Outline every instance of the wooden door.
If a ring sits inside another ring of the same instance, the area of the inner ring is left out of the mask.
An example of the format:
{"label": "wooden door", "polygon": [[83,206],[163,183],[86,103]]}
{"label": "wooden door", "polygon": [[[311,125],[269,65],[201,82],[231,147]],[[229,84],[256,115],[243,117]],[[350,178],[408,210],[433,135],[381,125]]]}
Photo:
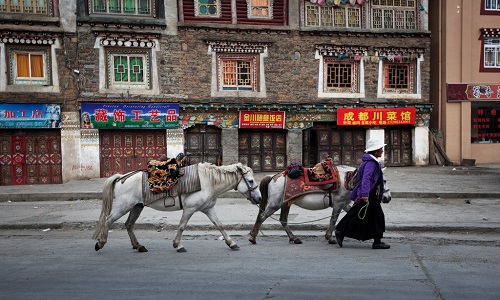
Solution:
{"label": "wooden door", "polygon": [[62,183],[62,168],[61,139],[59,130],[0,130],[0,185],[50,184]]}
{"label": "wooden door", "polygon": [[343,165],[356,166],[361,163],[365,144],[365,130],[353,128],[341,128],[337,127],[332,123],[318,123],[313,126],[313,128],[305,130],[303,136],[303,163],[305,167],[312,167],[317,163],[324,160],[330,155],[335,165]]}
{"label": "wooden door", "polygon": [[135,170],[147,168],[147,162],[152,159],[159,159],[162,155],[166,153],[166,130],[99,130],[100,144],[100,153],[101,177],[108,177],[114,174],[119,173],[123,174]]}
{"label": "wooden door", "polygon": [[222,162],[221,133],[221,129],[214,126],[204,125],[197,125],[187,129],[185,133],[186,137],[185,147],[186,163],[189,165],[196,164],[202,162],[208,162],[220,166]]}
{"label": "wooden door", "polygon": [[264,130],[260,131],[254,130],[239,130],[239,161],[249,166],[256,172],[281,171],[285,169],[287,160],[286,155],[286,130]]}
{"label": "wooden door", "polygon": [[398,127],[398,128],[385,129],[385,142],[388,145],[384,147],[386,166],[411,166],[413,161],[412,156],[412,127]]}

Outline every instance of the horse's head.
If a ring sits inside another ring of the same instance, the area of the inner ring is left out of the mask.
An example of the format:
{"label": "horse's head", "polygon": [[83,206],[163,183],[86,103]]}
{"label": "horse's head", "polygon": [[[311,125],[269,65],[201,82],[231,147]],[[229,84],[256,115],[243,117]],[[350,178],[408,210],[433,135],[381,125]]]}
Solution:
{"label": "horse's head", "polygon": [[253,176],[253,171],[251,168],[240,163],[238,163],[237,167],[238,171],[241,176],[235,189],[243,195],[254,204],[259,204],[262,198],[261,193],[255,180]]}
{"label": "horse's head", "polygon": [[387,183],[385,179],[384,180],[384,189],[382,197],[382,203],[388,203],[390,202],[392,198],[390,190],[387,185]]}

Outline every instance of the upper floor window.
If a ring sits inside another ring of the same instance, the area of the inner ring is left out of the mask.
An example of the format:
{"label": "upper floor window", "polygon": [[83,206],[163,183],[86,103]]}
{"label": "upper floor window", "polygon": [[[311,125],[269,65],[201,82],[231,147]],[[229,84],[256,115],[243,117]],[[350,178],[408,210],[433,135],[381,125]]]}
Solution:
{"label": "upper floor window", "polygon": [[139,15],[152,15],[152,4],[153,0],[91,0],[92,6],[92,12],[95,13],[116,14]]}
{"label": "upper floor window", "polygon": [[331,58],[325,60],[325,74],[324,79],[325,81],[324,90],[330,92],[356,92],[358,87],[357,80],[358,64],[353,61],[339,61]]}
{"label": "upper floor window", "polygon": [[484,63],[483,65],[485,69],[495,69],[500,70],[500,38],[484,38]]}
{"label": "upper floor window", "polygon": [[221,11],[221,5],[220,0],[194,0],[195,17],[220,17]]}
{"label": "upper floor window", "polygon": [[407,94],[411,93],[413,86],[414,88],[413,80],[415,76],[413,75],[414,71],[413,64],[409,63],[396,63],[384,62],[383,85],[383,93],[396,93]]}
{"label": "upper floor window", "polygon": [[266,97],[266,88],[264,70],[264,58],[267,57],[267,51],[268,43],[251,42],[247,43],[239,42],[211,41],[207,41],[209,48],[208,54],[212,56],[212,90],[211,95],[214,97]]}
{"label": "upper floor window", "polygon": [[48,9],[50,0],[0,0],[0,12],[11,13],[39,14],[48,15]]}
{"label": "upper floor window", "polygon": [[339,98],[364,98],[364,63],[363,58],[367,49],[362,46],[348,46],[326,45],[316,45],[316,58],[320,60],[319,70],[318,97]]}
{"label": "upper floor window", "polygon": [[219,54],[218,56],[219,70],[220,74],[219,75],[220,80],[219,85],[219,90],[238,90],[255,91],[256,89],[257,78],[256,69],[258,57],[254,55],[243,55],[239,56]]}
{"label": "upper floor window", "polygon": [[10,83],[16,85],[50,85],[50,62],[49,47],[15,47],[13,46],[8,48],[10,67]]}
{"label": "upper floor window", "polygon": [[350,5],[338,6],[319,5],[309,2],[305,2],[304,9],[304,16],[305,26],[316,27],[324,27],[347,28],[361,28],[361,7],[351,6]]}
{"label": "upper floor window", "polygon": [[379,52],[379,74],[377,98],[421,99],[421,69],[420,65],[423,60],[422,49],[388,49],[383,48],[375,51]]}
{"label": "upper floor window", "polygon": [[108,87],[118,89],[150,89],[150,66],[149,68],[150,60],[149,49],[145,50],[141,49],[128,49],[124,50],[120,49],[107,49],[107,67],[109,76],[108,81]]}
{"label": "upper floor window", "polygon": [[493,11],[500,12],[500,0],[484,0],[484,9],[488,11]]}
{"label": "upper floor window", "polygon": [[393,29],[410,30],[417,29],[417,19],[416,0],[372,0],[372,28],[377,29]]}
{"label": "upper floor window", "polygon": [[251,18],[258,18],[271,19],[272,17],[272,4],[273,0],[245,0],[247,1],[248,9],[248,17]]}

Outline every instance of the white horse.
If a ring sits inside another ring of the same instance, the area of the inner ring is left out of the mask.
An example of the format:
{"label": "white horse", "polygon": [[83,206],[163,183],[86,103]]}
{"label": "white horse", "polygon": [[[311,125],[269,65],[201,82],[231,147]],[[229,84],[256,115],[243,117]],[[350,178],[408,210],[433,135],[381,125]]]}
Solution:
{"label": "white horse", "polygon": [[[186,228],[188,221],[195,212],[200,211],[207,215],[207,216],[221,233],[227,245],[235,251],[240,248],[225,231],[222,224],[218,218],[214,207],[219,196],[230,189],[235,189],[254,204],[258,204],[261,199],[261,194],[254,178],[252,169],[240,163],[220,167],[207,163],[198,163],[198,174],[200,182],[201,190],[183,195],[181,201],[182,207],[165,207],[163,201],[156,201],[147,206],[162,211],[183,210],[183,212],[175,239],[173,241],[173,247],[179,252],[186,252],[185,248],[180,243],[183,232]],[[123,174],[116,174],[108,178],[105,182],[103,190],[102,208],[99,220],[93,238],[97,240],[95,251],[102,249],[107,241],[108,232],[113,223],[127,213],[130,213],[125,223],[133,248],[141,252],[148,252],[146,248],[138,242],[133,231],[135,223],[144,207],[144,201],[142,189],[143,172],[139,171],[120,183],[116,183],[125,176]]]}
{"label": "white horse", "polygon": [[[252,229],[249,234],[249,241],[254,244],[256,243],[256,238],[263,222],[281,208],[280,217],[280,221],[289,238],[290,243],[300,244],[303,242],[291,232],[288,222],[288,218],[290,207],[287,202],[284,202],[285,177],[282,172],[272,176],[269,175],[263,178],[260,183],[260,190],[262,195],[262,199],[259,206],[260,212]],[[338,188],[330,194],[321,192],[307,194],[293,201],[293,204],[308,210],[320,210],[332,207],[333,209],[328,228],[325,234],[326,240],[331,244],[337,244],[335,236],[332,237],[338,217],[342,210],[347,212],[351,207],[351,201],[349,198],[350,190],[347,190],[344,185],[345,176],[348,171],[354,171],[355,167],[345,166],[337,166],[338,172]],[[382,202],[387,203],[391,200],[390,190],[385,186]]]}

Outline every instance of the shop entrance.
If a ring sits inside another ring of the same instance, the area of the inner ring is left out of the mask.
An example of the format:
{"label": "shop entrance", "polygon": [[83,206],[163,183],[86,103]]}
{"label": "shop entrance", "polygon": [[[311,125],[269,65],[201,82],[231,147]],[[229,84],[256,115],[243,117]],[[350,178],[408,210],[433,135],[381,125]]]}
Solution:
{"label": "shop entrance", "polygon": [[251,167],[256,172],[281,171],[286,168],[286,130],[261,130],[257,131],[249,130],[239,130],[239,161]]}
{"label": "shop entrance", "polygon": [[0,185],[50,184],[55,184],[62,183],[62,173],[61,138],[59,130],[0,130]]}
{"label": "shop entrance", "polygon": [[100,163],[101,177],[108,177],[114,174],[119,173],[124,174],[135,170],[147,168],[147,162],[152,159],[159,159],[162,155],[166,153],[166,130],[99,130],[100,150]]}
{"label": "shop entrance", "polygon": [[196,125],[189,128],[185,131],[186,138],[185,147],[186,163],[189,165],[205,162],[220,166],[222,162],[221,133],[221,129],[214,126],[204,125]]}
{"label": "shop entrance", "polygon": [[387,145],[384,149],[386,166],[412,166],[412,128],[399,127],[401,128],[397,128],[385,129],[385,142]]}
{"label": "shop entrance", "polygon": [[344,128],[339,128],[333,123],[316,123],[311,129],[304,130],[303,137],[303,163],[304,167],[312,167],[317,163],[324,160],[329,156],[332,158],[334,165],[342,165],[357,166],[361,163],[363,152],[365,148],[365,136],[366,134],[364,129]]}

